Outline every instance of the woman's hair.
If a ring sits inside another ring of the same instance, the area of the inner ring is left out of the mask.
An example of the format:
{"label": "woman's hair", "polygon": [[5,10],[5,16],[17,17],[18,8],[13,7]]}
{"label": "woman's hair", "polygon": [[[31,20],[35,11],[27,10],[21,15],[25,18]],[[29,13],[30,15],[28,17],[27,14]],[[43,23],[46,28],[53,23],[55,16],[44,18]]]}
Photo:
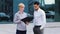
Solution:
{"label": "woman's hair", "polygon": [[22,6],[26,7],[25,6],[23,3],[19,3],[18,7]]}

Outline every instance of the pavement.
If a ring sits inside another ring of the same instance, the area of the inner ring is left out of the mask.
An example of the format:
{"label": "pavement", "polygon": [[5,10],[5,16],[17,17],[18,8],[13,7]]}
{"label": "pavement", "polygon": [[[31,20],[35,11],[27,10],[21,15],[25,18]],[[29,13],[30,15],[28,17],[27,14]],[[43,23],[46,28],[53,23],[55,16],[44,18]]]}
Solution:
{"label": "pavement", "polygon": [[[47,23],[45,28],[44,29],[44,34],[60,34],[60,22],[55,22],[53,23]],[[16,34],[16,24],[0,24],[0,34]],[[33,23],[30,23],[27,27],[27,34],[34,34],[33,31],[33,25],[34,27]]]}

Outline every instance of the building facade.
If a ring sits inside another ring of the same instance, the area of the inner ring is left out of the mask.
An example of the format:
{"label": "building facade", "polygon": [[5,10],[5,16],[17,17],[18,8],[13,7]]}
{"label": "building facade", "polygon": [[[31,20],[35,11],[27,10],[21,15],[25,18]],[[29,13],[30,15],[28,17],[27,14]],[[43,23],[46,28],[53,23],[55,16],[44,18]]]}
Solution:
{"label": "building facade", "polygon": [[[59,9],[60,3],[59,5],[60,1],[60,0],[55,0],[55,2],[54,0],[55,4],[45,4],[45,0],[0,0],[0,13],[3,12],[10,16],[10,20],[13,21],[14,14],[18,11],[18,4],[20,3],[24,3],[25,5],[25,10],[24,11],[32,15],[33,15],[34,10],[33,3],[35,1],[41,2],[40,3],[40,8],[44,10],[46,14],[47,21],[50,22],[60,22],[60,7]],[[49,1],[49,3],[50,3],[50,2]]]}

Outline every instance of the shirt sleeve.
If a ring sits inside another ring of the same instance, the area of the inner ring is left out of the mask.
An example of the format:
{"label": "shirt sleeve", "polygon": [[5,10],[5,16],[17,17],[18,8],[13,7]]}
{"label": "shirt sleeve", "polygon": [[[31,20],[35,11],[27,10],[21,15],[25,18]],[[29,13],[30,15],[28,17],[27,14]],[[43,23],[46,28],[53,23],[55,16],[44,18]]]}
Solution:
{"label": "shirt sleeve", "polygon": [[21,18],[20,20],[19,17],[16,15],[18,14],[15,14],[13,22],[17,24],[19,24],[21,22]]}
{"label": "shirt sleeve", "polygon": [[42,17],[42,25],[40,29],[43,29],[45,27],[46,23],[46,17],[45,12],[42,12],[41,19]]}

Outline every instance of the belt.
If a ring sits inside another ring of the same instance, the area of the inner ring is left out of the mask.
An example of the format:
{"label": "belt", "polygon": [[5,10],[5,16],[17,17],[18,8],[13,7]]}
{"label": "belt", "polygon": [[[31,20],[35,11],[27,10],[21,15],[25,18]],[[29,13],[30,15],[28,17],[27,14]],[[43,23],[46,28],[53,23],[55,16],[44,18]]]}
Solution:
{"label": "belt", "polygon": [[37,26],[37,25],[34,27],[41,27],[41,25]]}

